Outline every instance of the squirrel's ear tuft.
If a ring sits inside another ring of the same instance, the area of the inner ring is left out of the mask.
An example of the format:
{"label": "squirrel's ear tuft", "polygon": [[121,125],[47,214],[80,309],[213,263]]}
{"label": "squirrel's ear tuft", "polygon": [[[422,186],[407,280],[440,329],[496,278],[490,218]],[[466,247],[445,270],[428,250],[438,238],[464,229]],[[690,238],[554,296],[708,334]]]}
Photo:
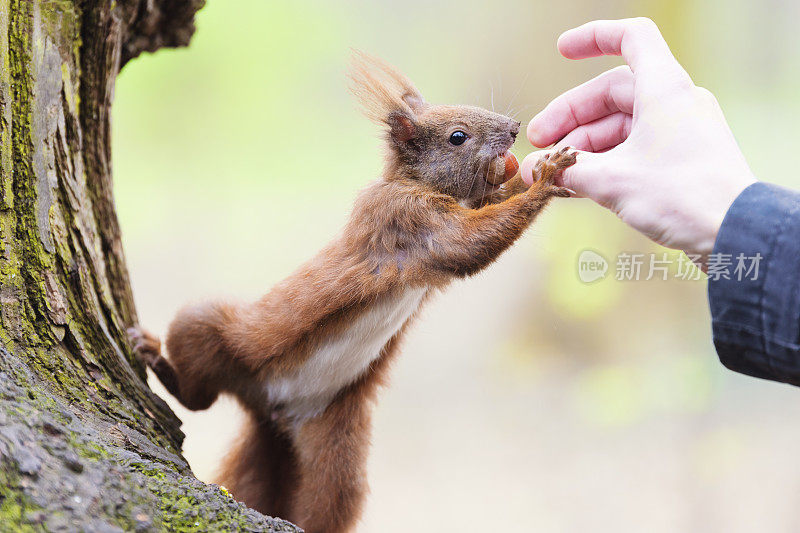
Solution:
{"label": "squirrel's ear tuft", "polygon": [[404,115],[413,122],[413,118],[427,105],[422,96],[410,80],[396,69],[378,58],[354,49],[349,73],[350,89],[359,101],[367,117],[374,121],[394,128],[392,115],[400,116]]}

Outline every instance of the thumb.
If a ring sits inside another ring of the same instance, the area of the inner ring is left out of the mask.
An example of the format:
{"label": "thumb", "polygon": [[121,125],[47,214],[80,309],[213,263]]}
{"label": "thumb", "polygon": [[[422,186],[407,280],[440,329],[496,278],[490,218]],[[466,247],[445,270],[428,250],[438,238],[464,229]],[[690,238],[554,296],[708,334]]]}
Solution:
{"label": "thumb", "polygon": [[[599,153],[576,150],[577,156],[575,164],[566,168],[560,176],[556,178],[556,185],[568,188],[575,192],[577,197],[583,197],[588,198],[607,208],[612,208],[616,203],[620,192],[619,187],[615,187],[614,170],[622,167],[618,162],[618,147],[606,152]],[[535,178],[533,174],[537,163],[544,157],[557,151],[552,149],[538,151],[531,153],[523,160],[520,170],[523,181],[530,186]]]}
{"label": "thumb", "polygon": [[613,151],[602,153],[577,151],[576,163],[563,171],[561,177],[557,179],[557,184],[572,190],[580,197],[588,198],[605,207],[611,207],[615,202],[618,191],[613,187],[611,169],[615,168]]}
{"label": "thumb", "polygon": [[[598,182],[603,178],[597,178],[603,174],[599,167],[602,162],[597,158],[606,158],[605,154],[600,154],[575,150],[577,157],[576,163],[563,171],[562,175],[556,178],[556,185],[566,187],[576,192],[578,196],[592,198],[598,187]],[[525,157],[520,168],[522,179],[527,185],[531,185],[535,179],[534,172],[538,163],[546,156],[555,153],[557,149],[548,149],[534,152]]]}
{"label": "thumb", "polygon": [[524,158],[520,166],[520,172],[524,183],[529,186],[533,184],[534,178],[533,173],[536,166],[539,161],[546,156],[555,152],[552,148],[548,150],[542,150],[533,152]]}

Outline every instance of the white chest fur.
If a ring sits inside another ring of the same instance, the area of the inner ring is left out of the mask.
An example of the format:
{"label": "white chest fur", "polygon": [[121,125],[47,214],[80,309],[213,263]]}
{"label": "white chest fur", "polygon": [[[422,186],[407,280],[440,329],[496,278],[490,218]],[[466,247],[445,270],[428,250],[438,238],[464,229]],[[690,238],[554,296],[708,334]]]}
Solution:
{"label": "white chest fur", "polygon": [[400,294],[384,297],[356,318],[342,330],[322,340],[304,364],[290,375],[272,380],[266,384],[268,397],[272,404],[282,404],[282,413],[295,423],[299,423],[322,412],[326,408],[337,392],[360,377],[372,362],[379,357],[382,349],[389,340],[418,308],[427,288],[409,288]]}

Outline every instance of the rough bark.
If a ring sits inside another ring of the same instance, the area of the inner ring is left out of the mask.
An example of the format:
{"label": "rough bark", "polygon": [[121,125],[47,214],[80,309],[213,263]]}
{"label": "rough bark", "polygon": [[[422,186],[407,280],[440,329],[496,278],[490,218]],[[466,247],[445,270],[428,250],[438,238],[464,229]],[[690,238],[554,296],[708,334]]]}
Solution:
{"label": "rough bark", "polygon": [[225,490],[196,480],[181,455],[180,421],[146,385],[144,368],[134,357],[124,331],[137,320],[126,269],[112,193],[109,123],[116,75],[123,64],[144,51],[187,44],[194,30],[193,18],[204,0],[0,0],[0,530],[132,531],[239,530],[298,531],[293,525],[258,514],[232,499]]}

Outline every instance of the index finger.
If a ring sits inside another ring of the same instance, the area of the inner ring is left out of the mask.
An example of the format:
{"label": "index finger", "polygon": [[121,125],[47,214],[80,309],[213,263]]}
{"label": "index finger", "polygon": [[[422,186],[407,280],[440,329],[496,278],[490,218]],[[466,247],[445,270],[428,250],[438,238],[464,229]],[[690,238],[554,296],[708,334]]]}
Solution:
{"label": "index finger", "polygon": [[576,128],[620,111],[632,116],[634,101],[634,79],[631,69],[626,66],[621,66],[604,73],[589,81],[562,94],[551,102],[530,121],[527,130],[528,139],[534,146],[544,147],[562,138]]}
{"label": "index finger", "polygon": [[560,36],[557,45],[560,53],[568,59],[580,59],[605,55],[621,55],[637,76],[661,82],[680,81],[691,81],[688,75],[674,57],[654,22],[646,18],[635,18],[616,20],[596,20],[567,31]]}

